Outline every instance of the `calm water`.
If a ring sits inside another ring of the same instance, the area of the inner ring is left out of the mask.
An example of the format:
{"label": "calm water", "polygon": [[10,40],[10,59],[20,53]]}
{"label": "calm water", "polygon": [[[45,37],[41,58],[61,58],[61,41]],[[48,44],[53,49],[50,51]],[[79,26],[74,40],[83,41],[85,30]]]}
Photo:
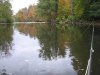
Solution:
{"label": "calm water", "polygon": [[[90,46],[91,38],[91,27],[80,27],[73,25],[55,25],[37,24],[18,24],[16,25],[10,25],[12,26],[6,25],[0,25],[0,74],[5,73],[6,73],[10,75],[85,75],[85,72],[89,55]],[[90,75],[99,75],[100,73],[100,29],[95,28],[94,43],[94,49],[95,51],[93,55],[92,66],[92,74]]]}

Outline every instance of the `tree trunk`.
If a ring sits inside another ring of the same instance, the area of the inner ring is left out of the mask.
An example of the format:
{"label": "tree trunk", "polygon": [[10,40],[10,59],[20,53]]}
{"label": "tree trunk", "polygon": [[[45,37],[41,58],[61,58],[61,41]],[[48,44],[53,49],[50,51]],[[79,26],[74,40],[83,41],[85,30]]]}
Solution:
{"label": "tree trunk", "polygon": [[58,15],[58,0],[55,0],[55,5],[56,3],[55,8],[55,21]]}

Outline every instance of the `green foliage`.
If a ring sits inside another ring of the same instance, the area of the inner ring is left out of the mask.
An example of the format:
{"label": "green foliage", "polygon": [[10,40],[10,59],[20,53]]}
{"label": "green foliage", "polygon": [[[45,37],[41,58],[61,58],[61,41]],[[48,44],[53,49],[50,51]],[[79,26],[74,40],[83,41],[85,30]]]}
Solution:
{"label": "green foliage", "polygon": [[75,16],[71,16],[73,15],[69,16],[68,15],[68,20],[75,20],[76,19]]}
{"label": "green foliage", "polygon": [[8,23],[12,22],[12,16],[11,3],[10,4],[9,0],[5,0],[1,2],[0,3],[0,22],[8,22]]}
{"label": "green foliage", "polygon": [[13,36],[12,38],[13,33],[13,29],[12,25],[3,25],[5,24],[1,25],[0,23],[0,58],[2,55],[7,56],[11,54],[10,51],[11,49],[12,51],[12,47],[13,43],[12,45]]}
{"label": "green foliage", "polygon": [[30,5],[30,7],[28,9],[24,8],[20,10],[19,11],[16,15],[16,18],[20,21],[40,21],[55,22],[53,23],[58,22],[66,22],[66,20],[74,20],[85,19],[85,20],[89,18],[100,18],[100,3],[99,1],[95,2],[96,0],[91,1],[93,0],[39,0],[39,2],[35,7]]}
{"label": "green foliage", "polygon": [[[45,19],[45,20],[50,21],[53,19],[55,19],[59,22],[64,21],[66,21],[66,19],[72,20],[76,20],[89,17],[90,16],[100,17],[99,16],[100,11],[99,8],[100,10],[99,6],[100,4],[98,3],[99,4],[94,4],[90,5],[92,1],[90,0],[57,0],[59,1],[53,0],[39,0],[38,7],[38,15]],[[90,9],[94,10],[94,11],[89,11],[89,14],[86,12]],[[58,5],[58,9],[56,9],[56,3]],[[95,10],[97,11],[95,12],[94,13]],[[58,13],[55,12],[56,10],[57,12]]]}
{"label": "green foliage", "polygon": [[38,7],[38,15],[42,17],[47,21],[53,21],[51,20],[56,19],[56,14],[57,14],[56,10],[57,12],[56,4],[56,0],[39,0]]}
{"label": "green foliage", "polygon": [[57,19],[58,21],[62,20],[63,21],[67,19],[68,18],[68,14],[69,16],[71,12],[71,7],[70,0],[59,0],[58,5],[58,15]]}
{"label": "green foliage", "polygon": [[89,18],[100,19],[100,2],[94,2],[92,3],[91,4],[88,12],[88,16]]}
{"label": "green foliage", "polygon": [[86,6],[86,0],[75,0],[74,3],[74,12],[73,10],[75,18],[78,19],[82,17],[84,15]]}

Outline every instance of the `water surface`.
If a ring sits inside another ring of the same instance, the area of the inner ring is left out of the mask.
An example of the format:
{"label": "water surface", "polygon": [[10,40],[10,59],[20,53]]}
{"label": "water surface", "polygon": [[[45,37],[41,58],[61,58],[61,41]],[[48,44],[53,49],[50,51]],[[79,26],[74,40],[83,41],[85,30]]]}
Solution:
{"label": "water surface", "polygon": [[[84,75],[85,73],[86,68],[88,59],[89,58],[89,54],[91,38],[91,34],[92,28],[90,27],[80,27],[73,25],[57,25],[39,24],[18,24],[14,25],[0,25],[0,73],[4,73],[4,72],[10,75]],[[95,53],[93,54],[92,69],[92,74],[95,75],[99,75],[100,57],[99,52],[100,46],[100,34],[99,27],[97,30],[95,27],[94,45]]]}

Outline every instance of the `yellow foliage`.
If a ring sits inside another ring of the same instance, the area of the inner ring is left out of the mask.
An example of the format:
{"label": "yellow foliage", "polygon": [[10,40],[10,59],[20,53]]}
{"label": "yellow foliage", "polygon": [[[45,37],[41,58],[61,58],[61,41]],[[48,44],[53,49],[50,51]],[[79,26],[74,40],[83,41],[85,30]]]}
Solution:
{"label": "yellow foliage", "polygon": [[58,7],[58,14],[61,19],[64,19],[62,18],[66,17],[71,14],[71,0],[59,0]]}

